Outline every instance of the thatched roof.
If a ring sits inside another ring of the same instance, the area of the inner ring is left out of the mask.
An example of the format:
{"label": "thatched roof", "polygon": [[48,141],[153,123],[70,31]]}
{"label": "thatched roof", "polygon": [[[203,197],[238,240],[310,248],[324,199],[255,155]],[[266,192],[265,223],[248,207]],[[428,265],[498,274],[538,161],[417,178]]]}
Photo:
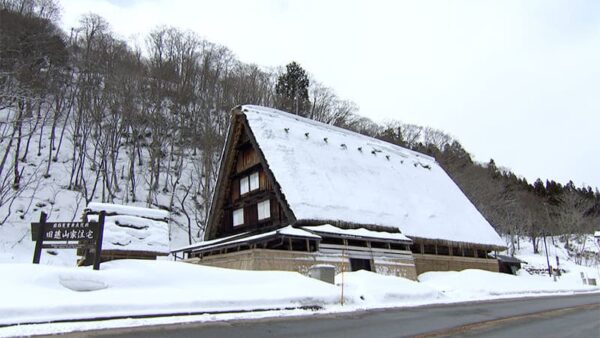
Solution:
{"label": "thatched roof", "polygon": [[306,223],[368,224],[373,227],[395,228],[410,237],[446,242],[456,242],[493,247],[503,247],[504,243],[496,232],[433,158],[380,140],[276,110],[257,106],[241,106],[234,111],[242,115],[250,130],[291,211],[299,224]]}

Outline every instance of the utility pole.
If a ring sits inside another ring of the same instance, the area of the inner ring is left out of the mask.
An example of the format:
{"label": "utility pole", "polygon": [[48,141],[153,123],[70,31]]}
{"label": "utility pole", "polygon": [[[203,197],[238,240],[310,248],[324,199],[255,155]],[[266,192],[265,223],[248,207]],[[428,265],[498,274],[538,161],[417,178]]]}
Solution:
{"label": "utility pole", "polygon": [[342,249],[342,253],[341,272],[341,295],[340,302],[342,307],[344,304],[344,277],[345,271],[344,267],[345,261],[345,252],[346,244],[347,244],[346,240],[343,240],[344,246]]}
{"label": "utility pole", "polygon": [[552,272],[551,267],[549,261],[547,246],[546,241],[546,234],[545,231],[543,237],[544,241],[545,253],[547,261],[548,270],[550,278],[551,276],[552,278]]}
{"label": "utility pole", "polygon": [[[551,267],[549,261],[548,251],[546,241],[546,228],[545,230],[544,228],[543,237],[544,241],[545,253],[547,261],[548,271],[550,277],[552,277],[552,272]],[[547,203],[545,202],[543,202],[544,207],[546,212],[547,218],[547,222],[551,221],[550,220],[550,216],[548,210]],[[547,223],[546,222],[546,226],[545,228],[547,227]]]}

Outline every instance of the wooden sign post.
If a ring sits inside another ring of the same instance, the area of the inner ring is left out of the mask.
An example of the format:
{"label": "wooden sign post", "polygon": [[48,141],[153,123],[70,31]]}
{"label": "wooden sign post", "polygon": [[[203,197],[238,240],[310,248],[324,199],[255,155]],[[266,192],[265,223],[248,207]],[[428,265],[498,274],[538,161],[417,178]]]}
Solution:
{"label": "wooden sign post", "polygon": [[99,215],[98,226],[98,230],[96,238],[95,248],[94,261],[94,265],[93,269],[95,270],[99,270],[101,259],[102,242],[103,236],[104,225],[106,212],[105,211],[101,211]]}
{"label": "wooden sign post", "polygon": [[[98,221],[82,222],[46,222],[48,216],[42,211],[39,223],[31,223],[32,240],[36,241],[35,249],[33,259],[33,264],[39,264],[41,256],[42,249],[50,248],[55,249],[75,249],[80,248],[87,249],[94,253],[94,270],[99,270],[101,255],[103,234],[105,218],[105,212],[101,211]],[[50,244],[44,244],[44,242],[53,242]]]}

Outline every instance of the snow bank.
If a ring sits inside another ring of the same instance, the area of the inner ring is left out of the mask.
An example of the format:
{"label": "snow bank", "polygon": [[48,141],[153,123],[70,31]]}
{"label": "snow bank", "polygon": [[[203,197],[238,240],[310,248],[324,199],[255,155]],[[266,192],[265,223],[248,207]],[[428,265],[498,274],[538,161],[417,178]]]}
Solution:
{"label": "snow bank", "polygon": [[337,286],[341,287],[343,282],[345,301],[357,306],[372,307],[399,306],[413,305],[433,302],[444,296],[439,291],[421,283],[400,277],[391,276],[387,276],[363,270],[354,272],[339,274],[335,277],[335,282]]}
{"label": "snow bank", "polygon": [[[53,320],[168,313],[233,311],[322,305],[339,302],[339,290],[336,286],[308,278],[298,273],[273,271],[266,272],[233,270],[166,261],[117,260],[101,264],[101,271],[93,271],[88,268],[72,268],[27,264],[0,264],[0,325],[29,322],[40,322]],[[78,289],[96,289],[96,291],[74,291]]]}
{"label": "snow bank", "polygon": [[[25,264],[0,264],[0,325],[76,319],[84,319],[144,315],[159,315],[295,308],[306,306],[322,306],[324,313],[353,311],[359,309],[395,307],[492,299],[508,297],[596,291],[600,289],[565,280],[554,283],[549,277],[523,275],[515,276],[476,270],[465,270],[461,272],[431,272],[420,275],[418,282],[399,277],[381,275],[365,271],[350,272],[336,275],[336,286],[309,278],[294,272],[234,270],[167,261],[118,260],[101,264],[101,271],[94,271],[89,268],[71,268],[56,266]],[[21,326],[30,331],[21,331],[15,326],[0,329],[0,335],[22,335],[37,331],[30,326]],[[236,314],[237,318],[248,318],[255,314]],[[345,306],[339,305],[343,288]],[[110,327],[110,321],[93,327]],[[273,316],[280,316],[282,311],[272,311]],[[177,317],[170,317],[173,322],[183,320]]]}
{"label": "snow bank", "polygon": [[545,276],[530,275],[524,271],[517,276],[474,269],[468,269],[458,272],[453,271],[447,272],[427,272],[419,275],[418,279],[424,285],[443,293],[449,297],[466,301],[484,299],[492,297],[505,296],[533,295],[548,294],[581,292],[600,291],[600,287],[586,286],[580,281],[574,281],[570,279],[562,279],[554,282],[552,278]]}

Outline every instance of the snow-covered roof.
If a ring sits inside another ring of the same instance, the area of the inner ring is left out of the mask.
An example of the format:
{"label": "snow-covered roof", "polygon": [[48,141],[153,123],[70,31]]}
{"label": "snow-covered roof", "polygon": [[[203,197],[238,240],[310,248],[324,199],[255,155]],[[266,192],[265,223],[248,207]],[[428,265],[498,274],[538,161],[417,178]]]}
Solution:
{"label": "snow-covered roof", "polygon": [[321,237],[320,236],[304,230],[303,229],[295,228],[291,226],[287,226],[285,227],[277,230],[276,233],[279,234],[287,236],[293,236],[306,238],[321,239]]}
{"label": "snow-covered roof", "polygon": [[296,237],[317,239],[321,239],[321,237],[308,231],[292,227],[291,225],[286,226],[286,227],[271,231],[250,236],[240,237],[237,235],[201,242],[191,246],[189,246],[172,251],[174,252],[178,252],[196,249],[200,249],[205,250],[235,244],[251,242],[257,240],[280,235],[292,237]]}
{"label": "snow-covered roof", "polygon": [[377,139],[273,109],[249,105],[241,108],[271,171],[297,220],[324,221],[339,221],[358,224],[378,225],[399,228],[406,236],[497,246],[505,246],[500,237],[433,158]]}
{"label": "snow-covered roof", "polygon": [[209,245],[226,242],[232,239],[236,238],[247,237],[248,233],[249,232],[242,232],[244,233],[240,233],[229,236],[217,238],[212,240],[207,240],[189,245],[177,248],[177,249],[171,251],[172,253],[185,251],[197,248],[205,247]]}
{"label": "snow-covered roof", "polygon": [[90,210],[95,212],[104,211],[108,214],[112,214],[127,215],[160,220],[168,220],[169,212],[162,210],[139,207],[106,203],[90,202],[86,209]]}
{"label": "snow-covered roof", "polygon": [[97,213],[101,211],[106,211],[108,215],[105,219],[102,250],[146,252],[160,254],[169,254],[169,232],[167,220],[168,218],[168,212],[160,210],[103,203],[90,203],[87,207],[88,219],[93,220],[97,220],[98,216],[90,214],[90,212]]}
{"label": "snow-covered roof", "polygon": [[313,226],[304,226],[303,229],[323,234],[329,234],[343,236],[363,237],[366,238],[388,240],[401,241],[408,242],[412,241],[407,237],[400,233],[394,233],[379,231],[374,231],[362,228],[356,229],[342,229],[329,224],[323,224],[325,225]]}
{"label": "snow-covered roof", "polygon": [[510,263],[528,263],[526,262],[521,260],[516,257],[508,256],[510,255],[493,254],[491,256],[503,262]]}

